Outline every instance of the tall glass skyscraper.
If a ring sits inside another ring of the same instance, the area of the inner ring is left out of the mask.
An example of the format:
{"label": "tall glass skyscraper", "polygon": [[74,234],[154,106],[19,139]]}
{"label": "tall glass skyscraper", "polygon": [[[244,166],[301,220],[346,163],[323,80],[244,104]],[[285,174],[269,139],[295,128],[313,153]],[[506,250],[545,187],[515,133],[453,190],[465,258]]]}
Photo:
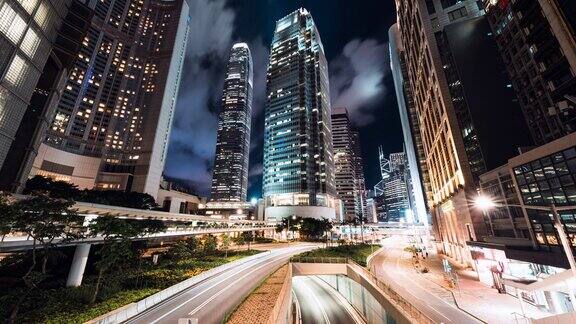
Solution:
{"label": "tall glass skyscraper", "polygon": [[251,55],[248,45],[244,43],[233,44],[228,64],[219,117],[216,153],[213,172],[211,196],[211,201],[227,201],[242,202],[246,201],[247,191],[251,120],[253,83],[253,68]]}
{"label": "tall glass skyscraper", "polygon": [[62,96],[56,104],[56,110],[49,129],[32,168],[32,174],[39,174],[73,183],[82,188],[94,188],[144,192],[156,197],[162,175],[187,41],[189,20],[189,8],[185,0],[164,1],[160,0],[131,0],[127,1],[89,1],[89,7],[95,11],[90,27],[74,62]]}
{"label": "tall glass skyscraper", "polygon": [[319,33],[309,12],[305,9],[300,9],[277,21],[271,49],[267,78],[267,101],[265,113],[264,163],[263,186],[264,195],[272,205],[293,205],[328,206],[335,192],[334,167],[330,116],[331,112],[329,97],[328,67]]}

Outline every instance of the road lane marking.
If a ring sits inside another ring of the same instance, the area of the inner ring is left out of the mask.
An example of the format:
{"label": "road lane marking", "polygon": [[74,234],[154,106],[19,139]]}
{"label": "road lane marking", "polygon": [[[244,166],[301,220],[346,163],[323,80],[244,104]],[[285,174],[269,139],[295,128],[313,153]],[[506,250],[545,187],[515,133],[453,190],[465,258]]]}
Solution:
{"label": "road lane marking", "polygon": [[[187,314],[192,315],[208,304],[210,302],[223,293],[226,292],[226,289],[236,284],[243,279],[252,273],[253,273],[262,268],[269,265],[268,263],[253,269],[234,281],[225,287],[205,301],[190,312]],[[280,256],[280,257],[273,259],[272,263],[273,262],[280,260],[286,256]]]}
{"label": "road lane marking", "polygon": [[357,324],[366,324],[366,321],[364,321],[349,302],[337,291],[331,286],[317,276],[311,277],[317,284],[320,283],[328,293],[332,295],[342,305],[352,318]]}
{"label": "road lane marking", "polygon": [[[326,324],[330,324],[330,321],[325,309],[323,305],[319,299],[317,297],[313,290],[309,288],[306,284],[302,283],[300,279],[299,281],[299,286],[304,287],[305,291],[306,289],[310,295],[315,301],[319,308]],[[309,280],[309,278],[304,277],[300,277],[304,280],[307,279]]]}
{"label": "road lane marking", "polygon": [[[186,304],[195,299],[207,291],[213,288],[223,282],[235,276],[244,269],[249,267],[241,267],[235,271],[229,276],[225,277],[224,279],[220,280],[210,287],[205,289],[197,294],[191,298],[183,302],[169,311],[165,313],[154,321],[150,322],[150,324],[156,323],[162,319],[175,311]],[[258,261],[250,265],[252,265],[256,265],[269,260],[272,259],[271,254],[267,258],[263,258],[262,260],[258,259]],[[297,248],[296,251],[280,252],[279,251],[278,255],[283,255],[292,253],[300,250],[304,248]],[[241,265],[249,265],[249,262]]]}
{"label": "road lane marking", "polygon": [[[266,260],[267,258],[271,257],[272,253],[267,253],[269,254],[264,254],[260,257],[238,265],[238,268],[232,268],[226,269],[212,275],[212,276],[203,279],[189,287],[179,292],[165,300],[142,312],[132,317],[125,321],[125,323],[130,323],[148,315],[152,312],[157,310],[161,307],[164,307],[171,303],[176,301],[176,299],[180,297],[201,285],[225,275],[233,272],[235,274],[242,269],[247,268],[252,264],[258,264],[262,261]],[[180,305],[176,307],[183,306]],[[187,300],[190,301],[191,299]]]}

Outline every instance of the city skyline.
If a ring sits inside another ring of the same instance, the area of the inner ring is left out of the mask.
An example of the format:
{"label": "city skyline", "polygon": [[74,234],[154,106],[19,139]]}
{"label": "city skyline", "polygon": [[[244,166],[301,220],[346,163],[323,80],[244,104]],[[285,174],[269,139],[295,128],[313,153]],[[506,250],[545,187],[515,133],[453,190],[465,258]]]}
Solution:
{"label": "city skyline", "polygon": [[[237,2],[216,1],[212,2],[194,1],[191,10],[193,24],[191,30],[197,29],[197,33],[192,32],[185,68],[183,83],[191,86],[181,89],[165,172],[168,177],[184,179],[200,194],[207,195],[209,191],[216,137],[216,117],[220,107],[219,103],[220,89],[224,79],[224,69],[228,48],[235,42],[245,42],[251,47],[254,64],[254,93],[249,190],[248,199],[261,196],[262,149],[264,128],[263,123],[265,73],[275,20],[303,6],[312,13],[322,36],[329,67],[332,103],[350,107],[352,121],[359,129],[366,172],[366,186],[374,185],[379,179],[377,145],[383,145],[389,152],[402,150],[402,139],[398,134],[400,126],[388,60],[387,21],[374,20],[369,24],[378,25],[369,27],[341,7],[351,5],[343,1],[336,1],[325,6],[309,1],[297,1],[277,3]],[[391,13],[385,20],[394,21],[393,3],[374,4],[367,2],[363,9],[368,16],[379,10]],[[336,14],[350,27],[345,29],[331,25],[331,14]],[[212,33],[200,32],[209,29],[221,30],[224,37],[211,41]],[[384,134],[372,127],[376,122],[385,125]],[[186,140],[190,135],[202,139],[193,143]],[[201,64],[189,65],[192,58]],[[186,81],[187,74],[198,78]],[[365,87],[365,91],[359,93],[358,87]],[[201,85],[195,80],[204,80]],[[208,90],[203,84],[211,85]],[[205,48],[198,48],[205,43]]]}
{"label": "city skyline", "polygon": [[0,318],[7,323],[296,323],[307,324],[354,323],[576,323],[576,0],[284,0],[0,0],[0,291]]}

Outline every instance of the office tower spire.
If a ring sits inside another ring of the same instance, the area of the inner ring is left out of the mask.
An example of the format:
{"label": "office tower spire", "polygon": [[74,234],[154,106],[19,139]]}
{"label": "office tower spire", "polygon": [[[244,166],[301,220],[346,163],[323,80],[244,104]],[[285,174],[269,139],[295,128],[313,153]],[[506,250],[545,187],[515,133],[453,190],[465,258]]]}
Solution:
{"label": "office tower spire", "polygon": [[248,46],[244,43],[236,43],[231,50],[224,86],[219,117],[216,153],[213,172],[211,196],[211,201],[235,201],[242,202],[246,201],[247,191],[250,140],[253,81],[253,70],[251,54]]}
{"label": "office tower spire", "polygon": [[263,186],[264,196],[272,201],[272,205],[299,205],[326,206],[335,193],[333,167],[334,169],[330,113],[328,67],[319,33],[309,12],[305,9],[300,9],[277,21],[276,27],[272,43],[267,76],[267,101],[265,114],[264,163]]}

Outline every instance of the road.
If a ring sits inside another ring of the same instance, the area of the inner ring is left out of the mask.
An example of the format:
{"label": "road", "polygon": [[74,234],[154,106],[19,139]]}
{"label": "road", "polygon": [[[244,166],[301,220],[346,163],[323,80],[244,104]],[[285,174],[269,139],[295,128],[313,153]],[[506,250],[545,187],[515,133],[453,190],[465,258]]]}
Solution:
{"label": "road", "polygon": [[349,324],[354,323],[359,324],[363,324],[364,322],[351,305],[339,293],[316,276],[298,276],[293,278],[293,291],[296,297],[295,300],[300,310],[302,324],[318,324],[322,323],[329,324]]}
{"label": "road", "polygon": [[262,253],[261,257],[255,259],[219,273],[191,287],[125,322],[130,323],[152,324],[157,323],[178,323],[179,319],[197,319],[200,324],[222,323],[225,314],[242,301],[243,297],[253,290],[259,283],[263,279],[279,266],[284,263],[293,255],[314,248],[315,245],[298,245],[277,249]]}
{"label": "road", "polygon": [[385,250],[374,257],[372,263],[373,271],[382,281],[387,283],[398,293],[434,321],[438,323],[482,323],[459,309],[453,304],[448,302],[434,293],[422,283],[420,277],[416,276],[412,271],[408,271],[399,265],[403,247],[408,245],[406,240],[395,237],[385,240],[384,244]]}

